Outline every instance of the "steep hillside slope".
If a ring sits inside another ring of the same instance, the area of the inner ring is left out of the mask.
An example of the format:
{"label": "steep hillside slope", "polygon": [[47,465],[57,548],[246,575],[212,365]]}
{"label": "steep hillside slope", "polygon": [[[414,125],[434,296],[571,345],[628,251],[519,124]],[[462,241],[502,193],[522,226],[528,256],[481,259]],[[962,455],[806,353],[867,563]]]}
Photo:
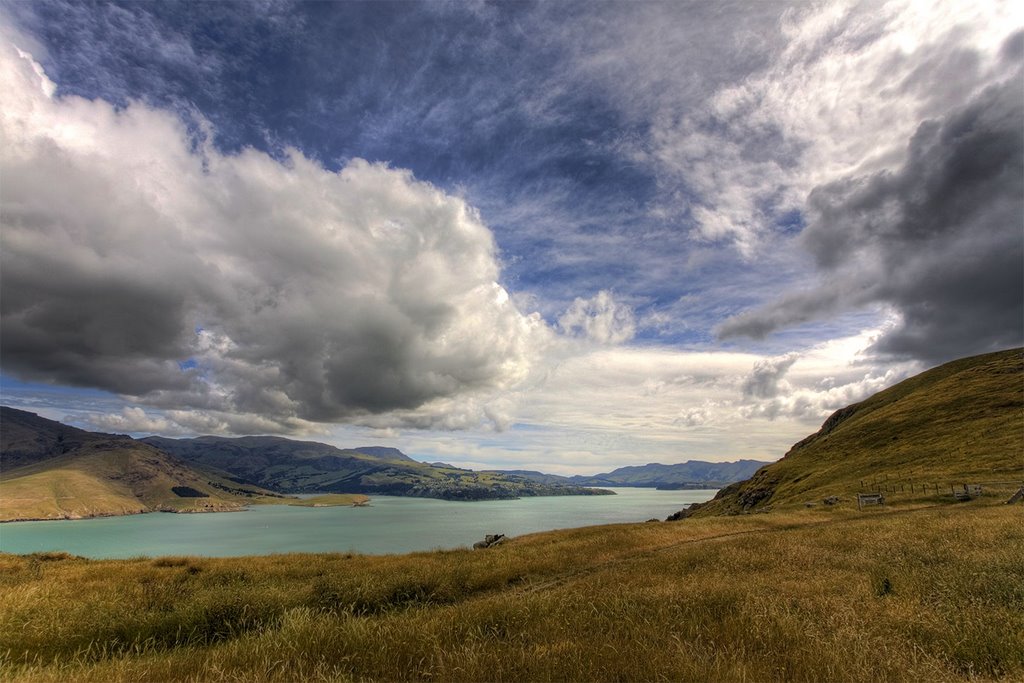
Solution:
{"label": "steep hillside slope", "polygon": [[[859,403],[841,409],[828,418],[819,431],[794,445],[780,461],[761,468],[751,479],[727,487],[695,514],[704,515],[755,511],[771,507],[794,506],[836,495],[849,501],[860,489],[889,488],[888,499],[896,501],[949,493],[950,484],[987,483],[1009,487],[1024,480],[1024,358],[1021,348],[954,361],[912,377]],[[940,488],[923,490],[923,485]]]}
{"label": "steep hillside slope", "polygon": [[200,470],[177,458],[125,436],[87,432],[26,412],[4,407],[0,411],[0,522],[27,519],[60,519],[129,514],[160,510],[175,512],[223,511],[242,509],[246,504],[265,499],[269,492],[237,484],[211,471]]}

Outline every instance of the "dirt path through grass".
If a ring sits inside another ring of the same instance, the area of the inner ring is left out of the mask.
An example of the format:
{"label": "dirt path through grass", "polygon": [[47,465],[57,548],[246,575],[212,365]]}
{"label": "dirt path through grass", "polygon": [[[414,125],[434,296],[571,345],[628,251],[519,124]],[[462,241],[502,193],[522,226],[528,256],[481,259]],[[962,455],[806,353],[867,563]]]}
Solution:
{"label": "dirt path through grass", "polygon": [[[831,519],[783,523],[776,526],[758,526],[753,528],[685,539],[657,547],[629,553],[623,556],[571,570],[540,582],[528,584],[518,588],[516,592],[526,595],[537,593],[564,585],[570,581],[594,575],[627,564],[647,559],[662,553],[693,544],[718,541],[748,535],[773,534],[814,527],[827,527],[865,521],[878,516],[878,510],[870,513],[838,519]],[[897,509],[887,510],[881,513],[889,517],[905,515],[947,507],[943,503],[906,509]],[[686,525],[686,520],[676,522],[664,523]],[[764,521],[772,521],[766,517]]]}

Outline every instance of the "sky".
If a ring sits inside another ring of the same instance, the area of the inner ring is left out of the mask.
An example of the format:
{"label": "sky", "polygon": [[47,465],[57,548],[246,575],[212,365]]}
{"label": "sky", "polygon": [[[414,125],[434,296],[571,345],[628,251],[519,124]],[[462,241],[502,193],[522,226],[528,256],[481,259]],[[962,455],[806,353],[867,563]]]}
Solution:
{"label": "sky", "polygon": [[0,400],[89,430],[169,436],[275,434],[348,446],[391,445],[419,459],[463,466],[589,474],[642,463],[778,458],[834,411],[943,361],[1024,345],[1024,4],[1008,2],[278,2],[0,2]]}

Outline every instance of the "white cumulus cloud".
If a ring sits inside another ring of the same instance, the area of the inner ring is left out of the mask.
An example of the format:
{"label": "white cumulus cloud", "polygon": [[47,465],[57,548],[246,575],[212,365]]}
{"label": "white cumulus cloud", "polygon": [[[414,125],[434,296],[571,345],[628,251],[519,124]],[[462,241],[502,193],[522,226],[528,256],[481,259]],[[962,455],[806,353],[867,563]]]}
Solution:
{"label": "white cumulus cloud", "polygon": [[603,290],[589,299],[577,298],[558,320],[558,324],[561,330],[568,335],[582,337],[601,344],[619,344],[631,340],[636,334],[636,320],[632,308],[625,304],[616,301],[610,292]]}
{"label": "white cumulus cloud", "polygon": [[[53,96],[53,85],[28,54],[6,41],[0,50],[0,82],[6,101],[0,112],[3,318],[3,370],[25,379],[104,389],[129,396],[140,405],[178,409],[179,425],[219,431],[291,431],[310,422],[367,420],[370,416],[411,415],[430,424],[454,420],[429,409],[446,410],[452,402],[471,407],[452,423],[486,417],[488,396],[523,379],[547,330],[538,316],[523,315],[502,288],[494,238],[473,207],[400,169],[356,159],[334,173],[292,149],[280,160],[250,149],[228,155],[192,138],[175,115],[135,102],[120,110],[105,101]],[[108,420],[110,427],[141,425],[149,418],[133,411]]]}

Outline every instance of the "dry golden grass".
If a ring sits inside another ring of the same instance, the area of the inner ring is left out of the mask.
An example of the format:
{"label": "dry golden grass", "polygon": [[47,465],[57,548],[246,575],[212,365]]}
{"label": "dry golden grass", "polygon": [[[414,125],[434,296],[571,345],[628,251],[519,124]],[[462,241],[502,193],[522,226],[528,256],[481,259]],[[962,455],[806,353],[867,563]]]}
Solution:
{"label": "dry golden grass", "polygon": [[419,680],[492,681],[555,680],[894,680],[1024,679],[1024,526],[1020,507],[975,502],[901,511],[822,510],[577,529],[528,536],[486,551],[446,551],[399,556],[291,555],[230,559],[170,558],[96,562],[57,555],[0,556],[0,639],[4,649],[2,675],[6,680],[198,680],[276,681]]}
{"label": "dry golden grass", "polygon": [[52,467],[44,471],[32,472],[13,478],[5,478],[0,489],[0,520],[33,519],[59,519],[65,517],[82,517],[98,514],[128,514],[147,511],[147,506],[137,499],[127,485],[121,482],[96,477],[93,473],[76,466],[78,463],[72,462],[64,466]]}

